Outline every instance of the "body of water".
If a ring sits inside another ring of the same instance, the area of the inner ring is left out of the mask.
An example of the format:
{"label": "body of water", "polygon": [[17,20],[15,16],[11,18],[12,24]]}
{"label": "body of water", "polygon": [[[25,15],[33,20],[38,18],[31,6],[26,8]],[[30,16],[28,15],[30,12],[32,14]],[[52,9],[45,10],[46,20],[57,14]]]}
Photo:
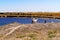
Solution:
{"label": "body of water", "polygon": [[[15,22],[17,22],[23,24],[28,24],[32,23],[32,18],[0,18],[0,26],[3,25],[9,24]],[[37,22],[40,23],[51,22],[60,22],[60,19],[43,19],[39,18]]]}

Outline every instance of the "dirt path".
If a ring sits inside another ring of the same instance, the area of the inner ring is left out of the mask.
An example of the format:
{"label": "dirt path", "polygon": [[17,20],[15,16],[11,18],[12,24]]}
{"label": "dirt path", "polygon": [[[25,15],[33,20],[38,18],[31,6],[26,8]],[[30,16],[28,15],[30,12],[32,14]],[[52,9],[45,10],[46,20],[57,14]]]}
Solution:
{"label": "dirt path", "polygon": [[11,29],[11,31],[5,34],[2,38],[3,39],[14,32],[15,30],[23,26],[26,26],[24,25],[20,25],[18,26],[13,28],[13,27],[8,29],[8,30]]}

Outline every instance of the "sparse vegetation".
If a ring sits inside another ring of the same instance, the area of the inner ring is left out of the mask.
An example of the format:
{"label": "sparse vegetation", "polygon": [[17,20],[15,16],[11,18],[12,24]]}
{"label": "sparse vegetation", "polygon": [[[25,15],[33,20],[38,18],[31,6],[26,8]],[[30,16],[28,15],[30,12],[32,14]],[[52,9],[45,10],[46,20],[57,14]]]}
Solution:
{"label": "sparse vegetation", "polygon": [[55,33],[56,35],[56,30],[49,30],[48,33],[48,37],[51,38],[55,37],[56,36]]}
{"label": "sparse vegetation", "polygon": [[29,33],[28,37],[32,38],[36,36],[34,33]]}
{"label": "sparse vegetation", "polygon": [[22,38],[26,37],[26,35],[16,35],[16,38]]}
{"label": "sparse vegetation", "polygon": [[[46,25],[43,24],[43,23],[42,24],[40,23],[39,25],[37,22],[36,24],[28,24],[28,25],[25,25],[15,30],[14,32],[11,33],[12,34],[5,37],[5,39],[3,39],[4,40],[6,39],[6,40],[55,40],[57,39],[60,40],[60,36],[59,35],[60,35],[60,25],[59,24],[60,24],[60,23],[46,23]],[[8,25],[8,26],[4,26],[4,27],[0,28],[0,34],[2,34],[4,38],[4,35],[6,35],[6,33],[10,32],[11,31],[11,29],[6,31],[6,29],[8,29],[11,28],[12,26],[10,26]],[[16,24],[14,26],[17,25],[16,28],[18,25]],[[52,25],[52,24],[55,24],[55,25]],[[57,25],[57,27],[54,26]],[[26,28],[25,26],[27,26]],[[27,27],[29,28],[27,29]],[[38,31],[38,33],[36,33]],[[31,25],[31,28],[30,25]],[[40,26],[40,25],[42,25]],[[46,27],[46,26],[48,26]],[[45,27],[43,28],[43,27]],[[25,29],[23,30],[23,29]],[[27,31],[27,30],[29,30]],[[1,37],[0,38],[1,39]],[[20,25],[20,24],[19,25]],[[35,26],[36,25],[36,26]],[[49,26],[50,25],[50,26]],[[59,26],[58,25],[59,25]],[[52,27],[51,27],[52,26]],[[25,28],[24,27],[25,27]],[[2,28],[3,28],[3,29]],[[27,30],[26,29],[27,29]],[[2,33],[3,33],[3,34]]]}
{"label": "sparse vegetation", "polygon": [[37,40],[37,34],[33,33],[29,33],[28,37],[29,37],[34,40]]}

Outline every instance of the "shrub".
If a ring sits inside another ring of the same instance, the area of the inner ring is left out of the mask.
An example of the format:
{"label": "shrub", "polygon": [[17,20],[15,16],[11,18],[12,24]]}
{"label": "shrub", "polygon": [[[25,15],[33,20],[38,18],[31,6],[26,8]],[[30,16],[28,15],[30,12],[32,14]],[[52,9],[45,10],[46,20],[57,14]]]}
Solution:
{"label": "shrub", "polygon": [[49,30],[48,33],[48,37],[51,38],[55,37],[56,35],[55,36],[56,31],[54,30]]}
{"label": "shrub", "polygon": [[37,35],[35,33],[31,33],[27,36],[29,37],[33,39],[33,40],[37,40],[37,36],[36,38]]}

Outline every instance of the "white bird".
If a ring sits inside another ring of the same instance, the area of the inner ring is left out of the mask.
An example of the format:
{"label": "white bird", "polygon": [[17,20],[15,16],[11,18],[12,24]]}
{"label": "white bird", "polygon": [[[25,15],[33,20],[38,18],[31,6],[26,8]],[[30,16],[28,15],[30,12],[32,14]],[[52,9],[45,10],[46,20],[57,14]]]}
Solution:
{"label": "white bird", "polygon": [[36,23],[38,19],[37,18],[33,18],[32,21],[32,23]]}

